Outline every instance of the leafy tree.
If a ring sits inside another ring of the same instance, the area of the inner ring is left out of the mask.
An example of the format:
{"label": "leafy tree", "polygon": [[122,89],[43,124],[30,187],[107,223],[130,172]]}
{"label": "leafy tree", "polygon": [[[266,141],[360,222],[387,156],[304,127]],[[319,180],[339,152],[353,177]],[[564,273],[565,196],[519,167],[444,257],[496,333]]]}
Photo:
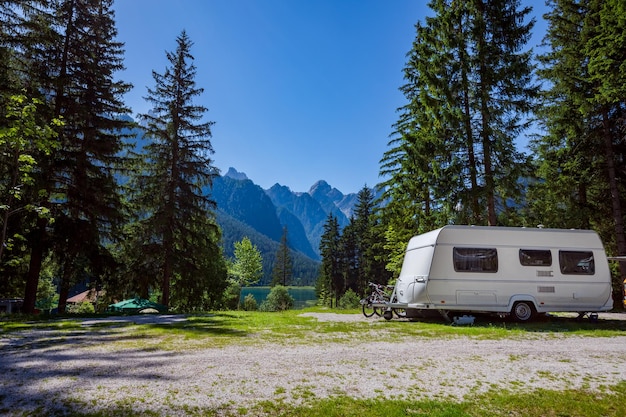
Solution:
{"label": "leafy tree", "polygon": [[262,257],[257,247],[252,243],[248,237],[244,237],[241,241],[234,243],[235,250],[234,251],[235,259],[232,266],[231,272],[238,284],[242,287],[257,284],[263,274]]}
{"label": "leafy tree", "polygon": [[[42,275],[38,283],[36,308],[49,313],[54,308],[58,305],[59,297],[56,285],[54,283],[53,270],[52,265],[43,268]],[[48,264],[50,264],[48,259]]]}
{"label": "leafy tree", "polygon": [[[136,190],[131,196],[139,215],[133,236],[138,252],[146,253],[148,258],[144,266],[156,276],[160,276],[160,288],[162,292],[162,304],[169,305],[173,301],[184,309],[198,308],[205,304],[206,291],[210,288],[216,294],[222,294],[226,286],[226,266],[219,244],[220,234],[212,208],[216,205],[204,190],[218,173],[210,156],[214,152],[210,140],[212,122],[199,122],[207,111],[206,107],[194,104],[193,99],[203,93],[203,89],[195,86],[196,69],[190,51],[192,42],[184,30],[176,39],[177,47],[175,51],[166,53],[169,64],[162,75],[153,71],[155,86],[149,89],[146,99],[152,106],[150,113],[139,115],[145,124],[145,137],[151,141],[144,147],[144,161],[130,183],[132,190]],[[175,285],[174,300],[170,300],[170,289]],[[210,303],[218,302],[214,299]]]}
{"label": "leafy tree", "polygon": [[284,227],[279,248],[276,254],[273,270],[273,276],[271,285],[274,286],[279,285],[286,286],[291,284],[293,270],[292,257],[287,242],[287,228]]}
{"label": "leafy tree", "polygon": [[54,128],[60,126],[61,122],[55,118],[52,122],[53,126],[40,126],[34,115],[42,102],[34,98],[29,102],[24,95],[11,96],[6,112],[7,126],[0,126],[0,154],[4,156],[5,160],[0,169],[0,211],[2,215],[0,239],[0,262],[2,262],[5,248],[12,248],[14,239],[20,237],[19,235],[7,236],[10,217],[24,211],[36,211],[41,216],[48,216],[50,212],[36,201],[26,201],[25,189],[34,186],[33,171],[38,167],[34,155],[41,153],[49,155],[58,144],[53,140],[58,136]]}

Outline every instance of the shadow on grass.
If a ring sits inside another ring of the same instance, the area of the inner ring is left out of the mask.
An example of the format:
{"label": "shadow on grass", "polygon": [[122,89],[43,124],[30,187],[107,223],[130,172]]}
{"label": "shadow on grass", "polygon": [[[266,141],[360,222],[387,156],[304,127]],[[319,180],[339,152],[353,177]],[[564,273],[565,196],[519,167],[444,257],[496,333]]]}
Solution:
{"label": "shadow on grass", "polygon": [[[530,332],[547,333],[568,333],[583,332],[586,334],[598,333],[599,337],[604,332],[626,332],[626,313],[600,313],[597,318],[591,318],[587,316],[580,318],[575,313],[553,314],[540,315],[529,322],[522,323],[517,322],[509,317],[502,317],[492,314],[487,314],[465,313],[461,312],[455,313],[450,312],[450,318],[467,314],[475,317],[475,320],[471,327],[480,328],[490,328],[497,327],[505,329],[513,329]],[[435,324],[448,324],[438,312],[425,317],[413,318],[409,321]],[[465,327],[463,324],[457,327]]]}
{"label": "shadow on grass", "polygon": [[[152,316],[125,316],[93,317],[81,319],[57,319],[24,324],[0,333],[0,414],[12,410],[23,410],[22,413],[8,415],[52,415],[42,411],[61,406],[71,393],[95,385],[105,387],[109,385],[108,381],[116,381],[114,386],[132,385],[144,385],[162,381],[184,385],[189,381],[190,375],[171,373],[169,369],[184,369],[184,364],[191,356],[206,368],[223,359],[215,355],[196,358],[193,350],[181,354],[178,347],[185,349],[187,340],[199,339],[199,344],[225,335],[228,339],[247,336],[246,332],[229,328],[231,321],[212,315],[188,317],[181,315],[166,315]],[[162,348],[162,343],[173,349]]]}

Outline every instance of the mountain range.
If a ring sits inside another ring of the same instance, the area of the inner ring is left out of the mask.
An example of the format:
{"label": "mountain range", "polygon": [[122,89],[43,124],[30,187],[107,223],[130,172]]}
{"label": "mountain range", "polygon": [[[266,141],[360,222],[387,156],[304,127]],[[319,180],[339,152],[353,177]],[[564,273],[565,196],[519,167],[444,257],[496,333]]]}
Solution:
{"label": "mountain range", "polygon": [[[319,246],[325,223],[330,212],[336,217],[341,228],[348,224],[357,201],[357,193],[345,194],[330,186],[326,181],[321,180],[312,185],[308,192],[295,192],[277,183],[269,189],[265,190],[248,178],[246,174],[231,167],[224,175],[214,178],[212,187],[205,190],[217,204],[216,215],[217,221],[221,229],[224,254],[230,258],[234,258],[234,243],[247,236],[259,250],[263,258],[264,274],[260,284],[270,284],[274,258],[279,248],[284,226],[287,228],[287,243],[292,251],[293,269],[293,277],[300,280],[294,284],[313,285],[319,275],[320,255]],[[126,131],[127,137],[126,141],[139,152],[146,143],[141,129],[136,128]],[[132,117],[125,117],[124,120],[133,121]]]}
{"label": "mountain range", "polygon": [[326,181],[321,180],[312,185],[308,192],[295,192],[278,183],[266,190],[256,184],[243,173],[231,167],[226,174],[215,178],[210,192],[217,205],[217,220],[222,230],[225,255],[232,258],[235,242],[247,237],[255,244],[261,253],[264,261],[264,276],[260,283],[264,284],[271,281],[271,271],[275,256],[280,244],[283,228],[287,227],[287,243],[291,250],[294,268],[293,277],[301,279],[297,284],[310,285],[317,279],[320,257],[319,246],[325,223],[330,212],[336,217],[341,228],[348,224],[357,201],[357,193],[345,194],[330,186]]}

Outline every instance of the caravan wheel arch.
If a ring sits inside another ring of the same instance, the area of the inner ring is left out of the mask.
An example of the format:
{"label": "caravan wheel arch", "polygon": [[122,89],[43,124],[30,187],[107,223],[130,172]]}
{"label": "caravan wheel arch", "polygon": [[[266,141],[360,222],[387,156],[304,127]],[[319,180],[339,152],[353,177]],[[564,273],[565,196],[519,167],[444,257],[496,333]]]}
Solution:
{"label": "caravan wheel arch", "polygon": [[536,301],[533,296],[529,295],[516,295],[511,298],[508,308],[511,316],[517,321],[522,322],[528,321],[537,315],[538,311],[537,305]]}

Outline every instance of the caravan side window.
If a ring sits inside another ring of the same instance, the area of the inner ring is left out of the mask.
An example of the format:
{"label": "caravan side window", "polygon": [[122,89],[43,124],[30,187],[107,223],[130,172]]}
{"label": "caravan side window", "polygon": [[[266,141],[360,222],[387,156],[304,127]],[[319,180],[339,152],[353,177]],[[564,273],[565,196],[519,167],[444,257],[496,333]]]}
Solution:
{"label": "caravan side window", "polygon": [[561,250],[559,253],[560,271],[564,274],[593,275],[595,272],[595,267],[593,253],[589,251],[567,251]]}
{"label": "caravan side window", "polygon": [[497,272],[498,268],[498,263],[497,250],[494,248],[459,248],[455,247],[453,250],[453,258],[455,271],[460,272]]}
{"label": "caravan side window", "polygon": [[526,266],[552,266],[552,258],[550,250],[541,250],[519,249],[519,257],[521,265]]}

